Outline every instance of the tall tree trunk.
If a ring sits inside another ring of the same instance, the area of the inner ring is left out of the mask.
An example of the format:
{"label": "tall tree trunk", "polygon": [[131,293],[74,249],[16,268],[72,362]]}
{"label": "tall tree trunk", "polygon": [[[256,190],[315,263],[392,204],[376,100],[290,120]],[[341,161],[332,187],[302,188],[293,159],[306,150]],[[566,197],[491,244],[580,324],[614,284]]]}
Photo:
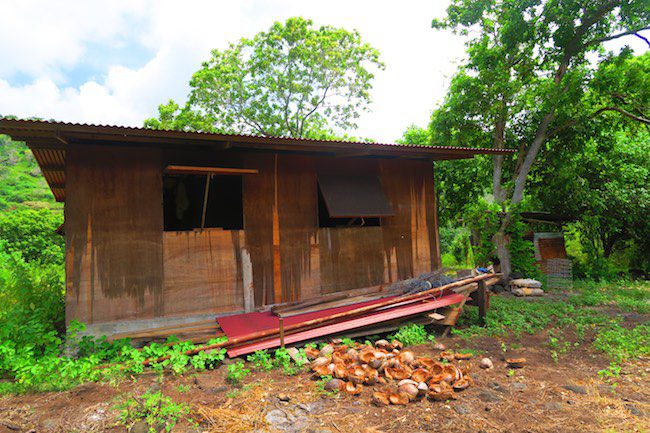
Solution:
{"label": "tall tree trunk", "polygon": [[511,267],[511,258],[509,249],[510,243],[509,235],[505,234],[505,228],[503,226],[494,235],[492,239],[496,247],[497,255],[500,261],[500,271],[503,275],[501,280],[504,285],[508,282],[512,270]]}

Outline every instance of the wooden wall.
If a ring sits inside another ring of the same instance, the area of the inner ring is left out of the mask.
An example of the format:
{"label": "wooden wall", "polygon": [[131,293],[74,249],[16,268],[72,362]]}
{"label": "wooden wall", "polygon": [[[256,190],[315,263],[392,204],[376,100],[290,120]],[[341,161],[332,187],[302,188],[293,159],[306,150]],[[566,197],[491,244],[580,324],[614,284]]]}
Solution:
{"label": "wooden wall", "polygon": [[[377,286],[430,271],[440,266],[432,162],[400,159],[371,159],[222,151],[115,148],[70,148],[67,161],[66,213],[68,304],[68,320],[75,318],[89,323],[122,320],[242,311],[245,307],[244,281],[251,280],[255,306],[308,298],[338,291]],[[260,174],[243,176],[244,231],[211,230],[186,232],[162,232],[162,167],[173,163],[257,168]],[[382,219],[380,227],[317,228],[317,178],[318,174],[363,174],[378,175],[396,216]]]}

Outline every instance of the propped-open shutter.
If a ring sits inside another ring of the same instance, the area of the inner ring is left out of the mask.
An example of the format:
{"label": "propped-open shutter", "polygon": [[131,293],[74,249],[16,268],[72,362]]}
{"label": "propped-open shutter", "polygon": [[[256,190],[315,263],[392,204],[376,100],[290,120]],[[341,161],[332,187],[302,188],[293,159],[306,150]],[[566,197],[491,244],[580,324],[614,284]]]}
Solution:
{"label": "propped-open shutter", "polygon": [[319,186],[329,214],[330,218],[351,218],[362,217],[371,218],[393,216],[394,214],[377,176],[318,175]]}

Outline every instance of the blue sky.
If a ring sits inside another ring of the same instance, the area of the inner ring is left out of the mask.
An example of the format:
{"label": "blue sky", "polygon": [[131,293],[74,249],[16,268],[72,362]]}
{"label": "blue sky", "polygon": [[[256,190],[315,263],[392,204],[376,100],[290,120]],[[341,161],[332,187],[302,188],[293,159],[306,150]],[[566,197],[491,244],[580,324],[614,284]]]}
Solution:
{"label": "blue sky", "polygon": [[[143,120],[156,114],[157,106],[171,98],[183,103],[188,91],[188,82],[192,74],[209,55],[211,49],[224,49],[229,42],[265,30],[275,21],[282,21],[291,16],[302,16],[313,19],[317,25],[325,24],[358,30],[366,42],[378,48],[387,69],[378,73],[374,82],[372,110],[363,114],[353,135],[384,141],[395,141],[410,124],[426,125],[431,111],[442,101],[450,80],[465,52],[462,39],[447,32],[431,30],[431,18],[443,16],[448,0],[357,1],[343,0],[314,1],[296,0],[242,0],[234,2],[207,0],[114,0],[108,1],[80,0],[42,1],[3,1],[0,19],[0,113],[28,117],[34,116],[76,122],[142,126]],[[630,38],[626,41],[640,50],[647,49],[640,41]]]}

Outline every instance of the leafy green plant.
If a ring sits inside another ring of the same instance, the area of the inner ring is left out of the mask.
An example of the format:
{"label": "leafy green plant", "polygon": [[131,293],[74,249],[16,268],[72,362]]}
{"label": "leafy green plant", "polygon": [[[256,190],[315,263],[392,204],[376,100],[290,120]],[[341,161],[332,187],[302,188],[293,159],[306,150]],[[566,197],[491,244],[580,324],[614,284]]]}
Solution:
{"label": "leafy green plant", "polygon": [[227,377],[228,381],[234,384],[240,384],[243,379],[250,374],[250,370],[246,368],[243,361],[239,361],[228,365],[227,370],[228,370]]}
{"label": "leafy green plant", "polygon": [[301,367],[307,362],[306,356],[303,349],[298,350],[296,360],[294,361],[286,348],[280,348],[275,351],[274,358],[274,365],[282,369],[283,373],[287,375],[294,375],[301,371]]}
{"label": "leafy green plant", "polygon": [[132,395],[115,407],[120,411],[119,418],[122,423],[128,427],[141,420],[145,421],[148,426],[151,433],[157,432],[163,429],[169,433],[177,422],[189,415],[190,409],[188,405],[174,402],[170,397],[164,395],[160,392],[148,392],[139,396]]}
{"label": "leafy green plant", "polygon": [[260,371],[268,371],[274,368],[274,364],[273,359],[267,350],[258,350],[252,354],[247,357],[247,361],[251,362],[254,368]]}
{"label": "leafy green plant", "polygon": [[429,339],[429,335],[424,326],[417,324],[411,324],[413,323],[400,327],[396,333],[390,336],[390,340],[395,339],[401,342],[406,346],[409,346],[426,343]]}

